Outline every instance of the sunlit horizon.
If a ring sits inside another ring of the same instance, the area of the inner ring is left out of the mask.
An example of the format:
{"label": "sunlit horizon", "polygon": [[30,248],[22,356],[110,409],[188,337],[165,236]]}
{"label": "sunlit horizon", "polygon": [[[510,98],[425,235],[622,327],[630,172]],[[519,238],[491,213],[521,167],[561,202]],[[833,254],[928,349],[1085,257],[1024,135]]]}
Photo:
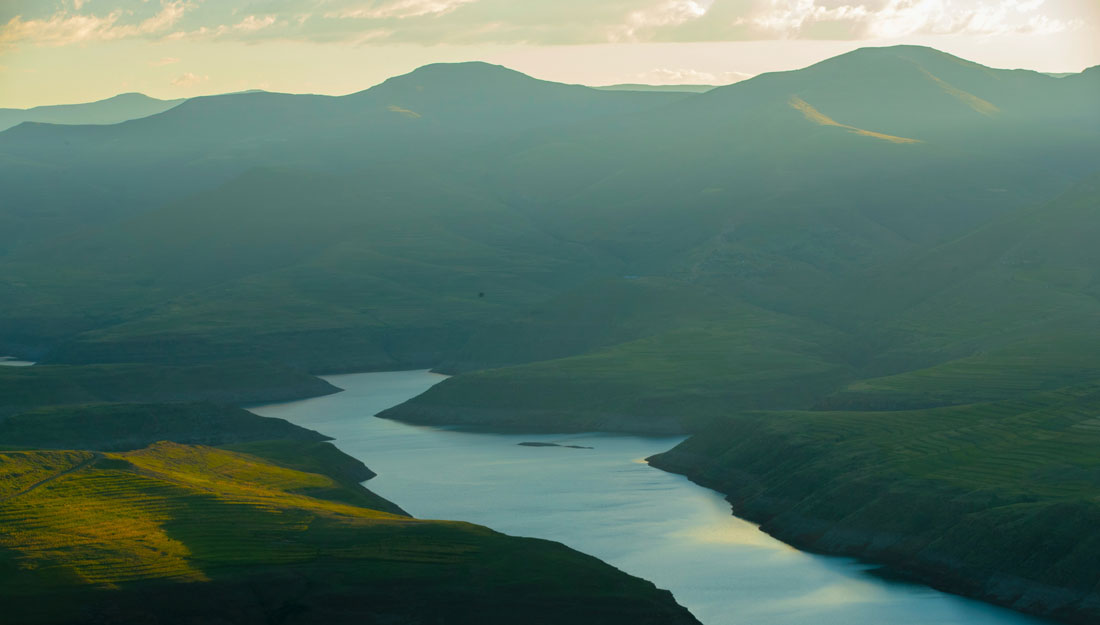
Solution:
{"label": "sunlit horizon", "polygon": [[359,91],[424,65],[439,62],[483,61],[509,67],[540,79],[596,86],[625,83],[726,85],[766,72],[796,69],[857,48],[905,44],[929,46],[990,67],[1073,74],[1100,63],[1100,4],[1089,0],[843,0],[711,0],[617,1],[592,7],[534,2],[508,11],[494,0],[450,1],[395,0],[372,2],[203,3],[170,1],[82,0],[46,3],[15,0],[0,8],[0,107],[17,108],[94,101],[129,92],[170,99],[258,89],[277,92],[340,95]]}

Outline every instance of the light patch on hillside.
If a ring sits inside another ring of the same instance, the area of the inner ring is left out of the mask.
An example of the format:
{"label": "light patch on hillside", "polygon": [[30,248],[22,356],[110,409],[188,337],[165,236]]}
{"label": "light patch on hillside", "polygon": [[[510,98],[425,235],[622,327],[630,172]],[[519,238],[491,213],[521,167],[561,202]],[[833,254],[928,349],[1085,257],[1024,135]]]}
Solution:
{"label": "light patch on hillside", "polygon": [[936,83],[942,90],[963,102],[973,110],[983,115],[992,116],[1000,112],[999,108],[993,104],[972,94],[957,88],[932,74],[923,68],[919,68],[925,75]]}
{"label": "light patch on hillside", "polygon": [[848,125],[839,123],[819,111],[807,102],[796,96],[792,96],[789,101],[791,107],[801,112],[807,120],[820,125],[839,127],[859,135],[866,136],[896,143],[922,143],[920,140],[890,135],[862,129]]}
{"label": "light patch on hillside", "polygon": [[389,111],[401,114],[405,116],[413,119],[417,119],[422,117],[420,113],[395,105],[390,105],[388,108]]}

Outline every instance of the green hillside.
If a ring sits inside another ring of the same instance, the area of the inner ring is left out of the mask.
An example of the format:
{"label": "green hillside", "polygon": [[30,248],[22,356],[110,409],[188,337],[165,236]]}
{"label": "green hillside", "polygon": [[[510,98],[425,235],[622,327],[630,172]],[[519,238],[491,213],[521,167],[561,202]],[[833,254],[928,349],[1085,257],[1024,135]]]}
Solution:
{"label": "green hillside", "polygon": [[938,587],[1075,623],[1094,622],[1100,589],[1100,574],[1095,565],[1100,553],[1100,541],[1090,529],[1100,518],[1100,455],[1099,387],[1094,383],[1007,401],[918,411],[880,412],[778,412],[734,413],[713,422],[677,448],[649,459],[657,467],[684,473],[701,483],[725,492],[737,513],[762,524],[762,528],[788,542],[817,551],[855,556],[882,563]]}
{"label": "green hillside", "polygon": [[293,425],[283,420],[260,417],[240,408],[204,403],[175,403],[171,404],[109,404],[54,406],[27,411],[0,419],[0,445],[44,449],[71,449],[78,448],[108,451],[133,450],[160,441],[168,440],[181,443],[215,445],[278,439],[313,442],[327,440],[322,434]]}
{"label": "green hillside", "polygon": [[531,623],[696,623],[667,593],[554,542],[507,537],[480,527],[457,522],[420,521],[323,497],[340,485],[325,475],[282,468],[253,456],[204,447],[161,443],[139,451],[110,454],[87,452],[13,452],[0,454],[0,572],[6,591],[6,615],[24,624],[87,621],[137,622],[154,614],[159,623],[183,623],[216,617],[237,622],[263,621],[269,614],[283,614],[283,622],[361,622],[425,620],[449,623],[512,623],[518,616]]}
{"label": "green hillside", "polygon": [[322,380],[280,363],[245,360],[188,365],[114,364],[78,366],[60,365],[38,365],[31,367],[0,367],[0,417],[25,409],[42,406],[112,402],[147,402],[210,401],[229,404],[242,404],[295,399],[333,393],[340,390]]}

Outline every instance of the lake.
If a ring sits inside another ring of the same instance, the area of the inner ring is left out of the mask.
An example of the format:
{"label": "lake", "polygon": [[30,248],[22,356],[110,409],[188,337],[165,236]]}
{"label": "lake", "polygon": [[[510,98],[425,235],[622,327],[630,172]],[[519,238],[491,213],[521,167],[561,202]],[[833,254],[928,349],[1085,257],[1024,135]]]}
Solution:
{"label": "lake", "polygon": [[[251,408],[255,413],[284,419],[335,438],[335,444],[380,474],[366,485],[419,518],[468,520],[509,534],[557,540],[672,591],[677,600],[707,625],[981,625],[1036,625],[1047,622],[917,585],[884,580],[869,573],[872,567],[852,560],[803,553],[759,531],[755,525],[734,517],[721,495],[678,476],[649,467],[642,459],[675,446],[681,437],[645,437],[617,434],[497,434],[408,425],[372,416],[414,396],[445,378],[423,370],[326,376],[326,380],[346,391],[335,395]],[[592,447],[592,449],[520,446],[521,441]]]}

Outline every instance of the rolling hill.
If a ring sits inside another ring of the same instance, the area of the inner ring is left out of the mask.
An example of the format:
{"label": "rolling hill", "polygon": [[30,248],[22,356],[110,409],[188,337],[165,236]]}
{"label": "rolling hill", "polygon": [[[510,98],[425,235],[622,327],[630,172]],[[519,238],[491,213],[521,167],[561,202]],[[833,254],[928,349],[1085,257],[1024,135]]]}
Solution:
{"label": "rolling hill", "polygon": [[511,623],[519,615],[529,622],[697,623],[668,593],[554,542],[509,537],[466,523],[417,520],[332,497],[345,488],[330,476],[286,468],[253,455],[198,446],[159,443],[141,450],[123,453],[27,451],[0,454],[0,518],[0,573],[6,586],[6,615],[23,623],[116,622],[188,623],[216,617],[241,622],[266,622],[275,613],[286,623],[320,622],[337,623],[424,620],[451,623]]}

